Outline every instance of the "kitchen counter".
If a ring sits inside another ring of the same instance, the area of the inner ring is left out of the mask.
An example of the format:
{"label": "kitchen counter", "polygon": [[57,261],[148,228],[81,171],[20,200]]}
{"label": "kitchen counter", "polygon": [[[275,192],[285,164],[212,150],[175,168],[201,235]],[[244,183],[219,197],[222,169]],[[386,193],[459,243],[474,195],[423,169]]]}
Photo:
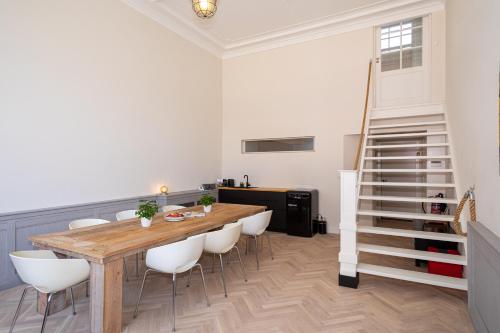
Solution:
{"label": "kitchen counter", "polygon": [[218,193],[219,202],[249,205],[257,205],[266,206],[268,210],[273,210],[273,212],[268,230],[286,232],[286,197],[289,189],[285,188],[260,187],[250,188],[227,187],[220,187]]}
{"label": "kitchen counter", "polygon": [[276,192],[285,193],[291,189],[285,188],[281,188],[261,187],[250,188],[236,187],[220,187],[217,189],[224,190],[232,190],[247,191],[251,191],[270,192]]}

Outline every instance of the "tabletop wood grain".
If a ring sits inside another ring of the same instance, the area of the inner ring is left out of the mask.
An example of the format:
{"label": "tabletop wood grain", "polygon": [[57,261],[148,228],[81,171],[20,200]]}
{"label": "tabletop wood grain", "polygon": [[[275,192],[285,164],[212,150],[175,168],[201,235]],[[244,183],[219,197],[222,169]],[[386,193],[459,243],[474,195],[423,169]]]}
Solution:
{"label": "tabletop wood grain", "polygon": [[[142,227],[138,218],[114,222],[96,226],[30,237],[34,246],[39,248],[48,249],[74,257],[83,258],[96,263],[104,263],[113,261],[126,256],[141,252],[150,248],[163,245],[184,239],[190,236],[219,228],[225,224],[234,222],[241,218],[253,215],[266,210],[265,206],[242,205],[217,203],[213,205],[212,212],[203,217],[188,218],[180,222],[165,222],[164,217],[165,213],[158,213],[153,219],[151,227],[147,228]],[[202,206],[194,206],[179,211],[188,211],[203,212]]]}

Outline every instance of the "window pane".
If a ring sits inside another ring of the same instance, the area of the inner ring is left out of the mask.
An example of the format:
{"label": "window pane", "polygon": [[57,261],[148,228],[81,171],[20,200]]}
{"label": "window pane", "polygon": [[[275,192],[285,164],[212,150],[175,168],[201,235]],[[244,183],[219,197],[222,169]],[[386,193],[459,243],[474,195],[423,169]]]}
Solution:
{"label": "window pane", "polygon": [[402,67],[405,68],[409,68],[419,66],[423,65],[422,64],[422,48],[416,48],[412,49],[403,49],[402,54]]}
{"label": "window pane", "polygon": [[402,46],[405,47],[417,47],[422,46],[422,28],[417,28],[415,29],[404,30],[403,32],[402,39]]}
{"label": "window pane", "polygon": [[398,47],[398,50],[394,52],[382,53],[381,56],[381,71],[383,72],[392,70],[396,70],[400,69],[400,52]]}
{"label": "window pane", "polygon": [[402,21],[402,25],[405,26],[411,25],[412,28],[418,27],[422,27],[422,17],[417,17],[419,18],[415,18],[407,20]]}
{"label": "window pane", "polygon": [[388,48],[389,47],[389,43],[388,39],[385,39],[381,40],[381,49],[383,50]]}
{"label": "window pane", "polygon": [[399,48],[400,44],[400,37],[398,36],[399,37],[390,38],[389,43],[389,47],[392,48]]}
{"label": "window pane", "polygon": [[314,151],[314,137],[297,137],[295,138],[279,138],[273,139],[251,140],[242,140],[242,149],[243,153],[270,152],[285,152],[308,151]]}
{"label": "window pane", "polygon": [[410,34],[403,34],[402,39],[402,46],[405,47],[406,47],[412,44],[412,35]]}

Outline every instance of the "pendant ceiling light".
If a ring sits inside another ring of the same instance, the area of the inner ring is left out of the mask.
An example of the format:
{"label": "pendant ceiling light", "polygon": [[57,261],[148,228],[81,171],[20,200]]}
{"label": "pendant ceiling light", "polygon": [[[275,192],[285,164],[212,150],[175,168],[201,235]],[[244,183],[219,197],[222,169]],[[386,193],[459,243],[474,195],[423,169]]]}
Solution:
{"label": "pendant ceiling light", "polygon": [[208,18],[212,17],[215,13],[217,9],[217,5],[216,4],[217,0],[194,0],[192,1],[193,5],[193,9],[199,18]]}

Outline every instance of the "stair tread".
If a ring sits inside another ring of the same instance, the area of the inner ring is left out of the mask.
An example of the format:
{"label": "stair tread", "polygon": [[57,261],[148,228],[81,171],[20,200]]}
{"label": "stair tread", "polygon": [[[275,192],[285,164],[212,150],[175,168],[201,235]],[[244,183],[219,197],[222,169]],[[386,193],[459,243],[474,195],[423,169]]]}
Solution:
{"label": "stair tread", "polygon": [[[420,114],[416,113],[407,113],[409,114],[403,113],[388,113],[380,115],[374,115],[370,118],[373,120],[393,119],[402,118],[410,118],[428,116],[443,115],[445,111],[441,110],[437,110],[439,111],[430,111],[423,113]],[[375,111],[376,112],[381,110],[372,110],[372,115]]]}
{"label": "stair tread", "polygon": [[403,229],[391,228],[380,227],[364,226],[358,226],[357,231],[363,233],[376,234],[402,237],[434,240],[438,240],[454,242],[458,242],[465,243],[467,239],[466,237],[460,235],[447,233],[443,233],[424,231]]}
{"label": "stair tread", "polygon": [[366,160],[418,160],[445,159],[451,159],[451,155],[437,155],[435,156],[373,156],[363,158]]}
{"label": "stair tread", "polygon": [[372,244],[358,243],[357,245],[357,249],[362,252],[401,257],[415,259],[433,261],[453,264],[462,265],[467,265],[467,260],[465,256],[460,255],[456,255],[445,253],[424,251],[411,249],[386,246]]}
{"label": "stair tread", "polygon": [[422,283],[438,286],[462,290],[467,290],[467,279],[463,279],[427,273],[388,267],[362,263],[357,264],[357,272],[384,277],[404,280],[413,282]]}
{"label": "stair tread", "polygon": [[435,197],[414,197],[392,196],[388,196],[366,195],[360,195],[358,199],[364,200],[387,201],[410,202],[439,203],[458,204],[458,200],[454,199]]}
{"label": "stair tread", "polygon": [[438,132],[416,132],[408,133],[388,134],[371,134],[366,137],[369,139],[390,138],[395,138],[416,137],[425,137],[430,136],[445,135],[449,134],[445,131],[440,131]]}
{"label": "stair tread", "polygon": [[419,213],[403,212],[391,211],[369,210],[358,210],[357,214],[364,216],[374,216],[387,217],[400,218],[420,220],[444,221],[451,222],[453,221],[454,217],[453,215],[429,214]]}
{"label": "stair tread", "polygon": [[391,128],[408,127],[427,126],[442,125],[446,125],[446,121],[427,121],[423,122],[406,123],[394,124],[376,125],[372,125],[368,127],[371,129],[376,129]]}
{"label": "stair tread", "polygon": [[383,173],[449,173],[453,172],[453,169],[362,169],[363,172],[372,173],[378,172]]}
{"label": "stair tread", "polygon": [[360,185],[369,186],[393,186],[398,187],[396,186],[407,187],[451,187],[451,188],[455,187],[455,184],[451,183],[424,183],[402,182],[361,182]]}
{"label": "stair tread", "polygon": [[415,148],[436,147],[445,147],[449,146],[449,143],[426,143],[424,144],[405,144],[385,145],[376,145],[366,146],[367,149],[386,149],[405,148]]}

